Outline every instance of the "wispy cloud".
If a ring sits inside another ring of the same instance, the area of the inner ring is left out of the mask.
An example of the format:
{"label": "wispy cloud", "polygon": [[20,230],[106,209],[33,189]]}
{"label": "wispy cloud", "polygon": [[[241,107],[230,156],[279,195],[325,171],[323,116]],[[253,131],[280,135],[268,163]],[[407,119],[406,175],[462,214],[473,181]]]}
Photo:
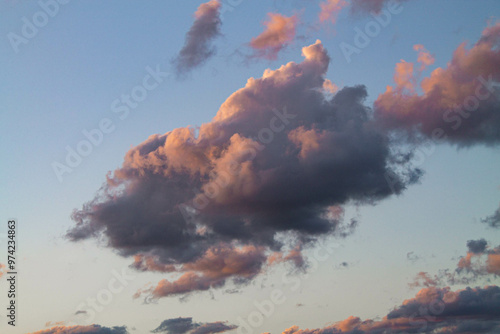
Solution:
{"label": "wispy cloud", "polygon": [[336,23],[337,17],[341,10],[350,4],[345,0],[327,0],[320,3],[321,10],[319,16],[320,22],[325,22],[327,21],[332,23]]}
{"label": "wispy cloud", "polygon": [[190,29],[186,35],[185,44],[173,62],[178,75],[183,75],[195,68],[202,65],[211,57],[216,53],[215,48],[212,44],[214,39],[220,35],[220,25],[221,27],[220,13],[221,3],[217,0],[212,0],[201,5],[195,13],[195,19]]}

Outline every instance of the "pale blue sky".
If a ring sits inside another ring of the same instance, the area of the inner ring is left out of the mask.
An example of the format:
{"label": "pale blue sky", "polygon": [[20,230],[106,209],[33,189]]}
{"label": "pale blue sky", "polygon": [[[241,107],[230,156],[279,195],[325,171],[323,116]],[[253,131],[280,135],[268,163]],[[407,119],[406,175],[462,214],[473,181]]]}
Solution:
{"label": "pale blue sky", "polygon": [[[43,329],[45,322],[68,321],[80,303],[106,286],[114,269],[120,271],[131,263],[92,241],[79,244],[69,243],[61,237],[71,225],[70,213],[91,198],[104,181],[106,173],[120,165],[127,150],[145,140],[149,135],[188,125],[198,126],[210,120],[227,97],[245,84],[249,77],[260,77],[266,68],[276,68],[289,61],[301,61],[300,48],[320,38],[332,59],[327,77],[340,86],[362,84],[367,85],[370,103],[391,84],[395,64],[401,59],[416,61],[413,44],[423,44],[437,59],[434,67],[445,66],[459,43],[476,41],[490,18],[499,18],[500,1],[432,0],[409,1],[372,42],[348,64],[339,49],[340,42],[352,43],[355,27],[362,27],[371,17],[353,18],[343,11],[334,27],[311,29],[308,25],[317,24],[318,1],[247,0],[224,14],[221,37],[216,42],[218,54],[182,82],[169,77],[157,88],[123,121],[110,111],[111,102],[142,82],[148,66],[170,71],[170,61],[181,48],[193,14],[202,1],[71,1],[15,54],[6,35],[11,32],[20,33],[24,17],[30,17],[40,9],[36,1],[10,1],[0,3],[0,131],[3,139],[0,145],[0,220],[15,217],[19,220],[20,274],[19,326],[7,333],[21,333]],[[453,268],[458,257],[465,254],[467,240],[484,237],[492,244],[499,244],[500,233],[479,223],[480,219],[493,213],[500,201],[500,157],[498,148],[475,147],[459,150],[443,144],[421,164],[426,173],[421,183],[412,187],[401,196],[388,199],[372,207],[349,208],[348,215],[358,217],[361,223],[353,236],[336,242],[342,246],[303,282],[299,291],[286,291],[287,301],[256,331],[277,333],[292,325],[313,328],[354,315],[364,318],[382,316],[395,305],[414,294],[406,285],[417,272]],[[163,319],[191,315],[197,322],[225,320],[238,325],[237,316],[245,317],[253,310],[252,301],[267,298],[272,288],[282,286],[281,276],[285,268],[275,268],[272,273],[259,277],[255,283],[242,288],[241,294],[225,294],[214,290],[215,300],[206,292],[193,295],[184,303],[175,298],[161,299],[158,304],[143,305],[131,296],[137,289],[162,278],[160,274],[141,273],[96,316],[93,322],[108,326],[121,325],[137,328],[136,334],[156,328]],[[249,53],[247,43],[261,32],[267,12],[278,12],[288,16],[297,12],[301,19],[297,40],[273,62],[261,60],[245,64],[238,52]],[[64,162],[66,145],[74,147],[83,139],[82,130],[95,128],[103,118],[111,118],[115,127],[81,164],[59,182],[51,166],[53,161]],[[411,251],[423,259],[412,265],[405,257]],[[4,333],[5,319],[3,312],[0,316],[0,327]],[[346,260],[351,266],[340,270],[338,265]],[[2,245],[0,263],[5,258]],[[5,282],[0,282],[2,292]]]}

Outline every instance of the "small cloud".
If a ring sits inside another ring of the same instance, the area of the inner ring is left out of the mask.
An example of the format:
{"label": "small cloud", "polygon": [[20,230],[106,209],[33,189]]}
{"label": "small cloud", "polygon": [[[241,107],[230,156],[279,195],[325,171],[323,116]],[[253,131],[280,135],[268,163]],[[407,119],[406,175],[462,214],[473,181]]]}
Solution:
{"label": "small cloud", "polygon": [[195,13],[195,19],[190,29],[186,35],[185,44],[173,62],[178,76],[183,75],[195,68],[202,65],[211,57],[216,53],[215,48],[212,44],[214,39],[220,35],[220,25],[221,27],[220,11],[221,3],[217,0],[212,0],[200,5]]}
{"label": "small cloud", "polygon": [[268,13],[269,19],[264,22],[265,30],[259,35],[251,40],[250,45],[254,50],[255,52],[252,57],[258,57],[273,60],[277,59],[278,53],[291,43],[295,38],[298,19],[296,15],[289,17],[280,14]]}

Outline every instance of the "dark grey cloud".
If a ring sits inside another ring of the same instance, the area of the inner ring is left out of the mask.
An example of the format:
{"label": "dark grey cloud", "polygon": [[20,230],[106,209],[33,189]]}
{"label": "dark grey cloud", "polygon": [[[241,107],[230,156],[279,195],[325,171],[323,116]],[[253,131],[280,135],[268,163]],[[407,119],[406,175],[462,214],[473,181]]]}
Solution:
{"label": "dark grey cloud", "polygon": [[200,5],[195,14],[195,19],[189,31],[187,32],[184,45],[177,56],[173,61],[177,74],[182,75],[203,64],[211,57],[215,54],[216,50],[212,44],[214,39],[220,35],[220,25],[221,27],[220,11],[221,3],[217,0],[211,0],[206,3]]}
{"label": "dark grey cloud", "polygon": [[191,317],[182,318],[181,317],[175,318],[165,320],[155,329],[150,332],[157,333],[179,334],[183,334],[193,329],[196,324],[194,324]]}
{"label": "dark grey cloud", "polygon": [[214,322],[212,323],[208,323],[202,324],[193,330],[190,334],[205,334],[220,333],[235,329],[238,327],[234,325],[228,325],[227,323],[221,322]]}
{"label": "dark grey cloud", "polygon": [[480,239],[478,240],[468,240],[467,243],[468,252],[476,254],[485,252],[487,245],[487,241],[484,239]]}
{"label": "dark grey cloud", "polygon": [[224,322],[198,323],[193,321],[191,317],[182,318],[180,317],[165,320],[155,329],[150,332],[154,333],[177,334],[183,334],[187,333],[192,334],[209,334],[220,333],[235,329],[238,327]]}
{"label": "dark grey cloud", "polygon": [[354,13],[364,13],[362,14],[371,13],[379,13],[383,8],[389,4],[393,5],[402,3],[407,0],[351,0],[351,11]]}
{"label": "dark grey cloud", "polygon": [[498,208],[492,215],[487,217],[483,219],[481,219],[481,222],[487,224],[491,227],[496,228],[500,228],[500,208]]}

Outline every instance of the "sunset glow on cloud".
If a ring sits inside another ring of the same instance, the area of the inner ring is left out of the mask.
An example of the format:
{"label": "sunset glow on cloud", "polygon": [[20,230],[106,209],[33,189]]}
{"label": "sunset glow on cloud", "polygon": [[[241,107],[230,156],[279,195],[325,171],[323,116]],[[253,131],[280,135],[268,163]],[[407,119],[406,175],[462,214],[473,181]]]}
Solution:
{"label": "sunset glow on cloud", "polygon": [[[436,68],[429,77],[424,78],[420,84],[423,94],[412,92],[413,84],[411,82],[413,69],[411,63],[401,63],[397,65],[395,79],[397,85],[379,96],[375,103],[375,115],[390,128],[397,128],[422,134],[436,140],[443,140],[462,145],[468,145],[477,143],[492,144],[500,141],[500,116],[498,110],[500,103],[494,88],[500,78],[500,67],[497,66],[500,61],[500,52],[498,47],[500,39],[500,23],[485,29],[480,39],[471,49],[467,49],[465,44],[461,44],[455,51],[452,59],[446,68]],[[419,60],[426,66],[432,62],[428,55],[420,53]]]}

